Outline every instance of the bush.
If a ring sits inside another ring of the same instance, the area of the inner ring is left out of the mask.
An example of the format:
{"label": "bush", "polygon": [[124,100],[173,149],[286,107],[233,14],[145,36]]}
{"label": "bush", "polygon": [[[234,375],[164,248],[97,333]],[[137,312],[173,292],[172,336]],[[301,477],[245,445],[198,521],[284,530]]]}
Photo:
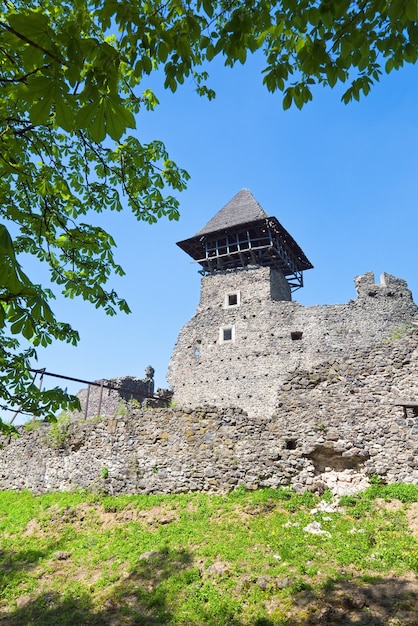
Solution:
{"label": "bush", "polygon": [[51,447],[55,449],[60,449],[64,447],[67,440],[69,436],[69,428],[71,421],[71,414],[63,412],[57,417],[57,421],[51,424],[48,436]]}

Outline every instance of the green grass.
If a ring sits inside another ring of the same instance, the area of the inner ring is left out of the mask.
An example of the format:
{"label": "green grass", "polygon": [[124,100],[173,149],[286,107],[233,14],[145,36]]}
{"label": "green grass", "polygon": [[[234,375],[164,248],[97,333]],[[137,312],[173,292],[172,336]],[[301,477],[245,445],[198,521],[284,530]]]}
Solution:
{"label": "green grass", "polygon": [[[418,488],[410,485],[374,485],[361,493],[341,499],[342,511],[335,513],[310,513],[320,500],[309,493],[298,495],[287,489],[247,492],[241,488],[225,496],[195,494],[110,497],[81,493],[59,493],[37,497],[28,493],[0,492],[0,624],[16,625],[129,624],[200,626],[259,626],[340,623],[345,614],[349,624],[417,624],[418,572],[418,542],[408,522],[418,510]],[[325,534],[310,534],[303,529],[314,521],[319,522]],[[325,622],[321,616],[330,606],[335,614]],[[365,603],[352,599],[363,593]],[[393,590],[392,597],[387,588],[388,583]],[[327,492],[322,499],[331,500]]]}

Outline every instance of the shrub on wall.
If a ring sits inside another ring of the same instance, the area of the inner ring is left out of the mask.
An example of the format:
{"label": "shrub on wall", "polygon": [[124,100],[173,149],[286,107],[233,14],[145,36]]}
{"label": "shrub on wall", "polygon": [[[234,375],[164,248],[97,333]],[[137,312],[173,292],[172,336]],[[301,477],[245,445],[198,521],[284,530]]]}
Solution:
{"label": "shrub on wall", "polygon": [[50,429],[48,435],[49,443],[53,449],[60,449],[64,447],[69,435],[69,428],[71,421],[71,417],[69,413],[62,412],[58,417],[56,422],[51,424]]}

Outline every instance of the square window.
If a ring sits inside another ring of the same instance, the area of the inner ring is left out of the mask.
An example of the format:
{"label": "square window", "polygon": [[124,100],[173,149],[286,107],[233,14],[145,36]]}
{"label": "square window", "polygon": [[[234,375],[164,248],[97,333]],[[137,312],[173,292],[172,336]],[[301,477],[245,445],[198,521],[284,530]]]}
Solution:
{"label": "square window", "polygon": [[232,339],[232,328],[224,328],[223,331],[223,341],[231,341]]}
{"label": "square window", "polygon": [[220,328],[220,330],[219,339],[221,344],[225,343],[234,342],[235,338],[235,327],[233,326],[225,326]]}
{"label": "square window", "polygon": [[239,307],[241,302],[240,291],[236,291],[234,292],[230,292],[225,294],[225,298],[224,303],[225,308]]}

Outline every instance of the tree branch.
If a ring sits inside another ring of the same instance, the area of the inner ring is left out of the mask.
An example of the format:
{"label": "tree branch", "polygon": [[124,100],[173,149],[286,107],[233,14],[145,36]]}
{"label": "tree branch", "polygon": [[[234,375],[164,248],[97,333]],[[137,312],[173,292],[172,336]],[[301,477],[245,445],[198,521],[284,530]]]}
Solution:
{"label": "tree branch", "polygon": [[60,65],[64,65],[64,61],[56,56],[50,51],[43,47],[38,44],[24,35],[18,32],[10,26],[4,22],[0,22],[0,26],[20,39],[31,46],[41,51],[45,54],[51,58]]}
{"label": "tree branch", "polygon": [[50,66],[51,65],[47,64],[32,71],[25,75],[18,77],[12,78],[8,78],[0,77],[0,84],[7,83],[13,83],[26,82],[27,78],[34,74],[35,74],[41,71],[41,70],[49,68]]}

